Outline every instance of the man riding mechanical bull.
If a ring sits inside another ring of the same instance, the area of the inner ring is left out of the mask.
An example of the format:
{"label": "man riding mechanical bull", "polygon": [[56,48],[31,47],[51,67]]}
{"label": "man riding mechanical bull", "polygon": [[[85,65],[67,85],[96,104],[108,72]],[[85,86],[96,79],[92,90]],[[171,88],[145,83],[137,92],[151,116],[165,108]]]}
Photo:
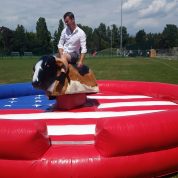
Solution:
{"label": "man riding mechanical bull", "polygon": [[34,87],[39,88],[45,90],[48,96],[57,96],[66,94],[85,93],[95,93],[99,91],[94,74],[87,66],[82,63],[84,63],[85,53],[87,52],[86,45],[86,36],[84,31],[76,25],[74,15],[71,11],[64,14],[64,21],[67,27],[63,29],[58,45],[59,53],[55,56],[44,56],[40,58],[40,59],[34,67],[34,71],[32,83]]}

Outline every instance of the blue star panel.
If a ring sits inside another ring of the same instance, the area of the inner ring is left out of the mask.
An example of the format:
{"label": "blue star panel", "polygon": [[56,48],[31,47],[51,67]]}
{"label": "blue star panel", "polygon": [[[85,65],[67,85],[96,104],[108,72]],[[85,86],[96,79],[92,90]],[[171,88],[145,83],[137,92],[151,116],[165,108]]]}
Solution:
{"label": "blue star panel", "polygon": [[31,84],[32,83],[20,83],[16,84],[10,84],[0,85],[0,109],[38,109],[47,110],[53,106],[55,102],[55,100],[48,100],[47,96],[45,95],[43,91],[34,89]]}
{"label": "blue star panel", "polygon": [[54,105],[55,101],[56,100],[48,100],[48,98],[44,95],[30,95],[32,96],[27,96],[15,97],[3,99],[0,100],[0,109],[41,109],[46,110],[50,108]]}

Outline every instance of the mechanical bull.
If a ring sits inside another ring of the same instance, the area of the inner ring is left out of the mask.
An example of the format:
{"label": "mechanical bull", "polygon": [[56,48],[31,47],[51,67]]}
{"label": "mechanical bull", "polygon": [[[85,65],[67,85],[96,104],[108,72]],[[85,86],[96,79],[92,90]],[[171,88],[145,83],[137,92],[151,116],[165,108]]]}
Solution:
{"label": "mechanical bull", "polygon": [[61,60],[56,60],[56,57],[52,56],[44,56],[40,58],[40,59],[35,65],[33,70],[34,72],[33,74],[32,85],[36,88],[44,90],[49,97],[54,97],[62,95],[70,94],[85,93],[97,93],[99,90],[94,73],[86,66],[85,65],[81,68],[77,68],[75,65],[69,64],[67,73],[64,76],[61,70],[64,65]]}

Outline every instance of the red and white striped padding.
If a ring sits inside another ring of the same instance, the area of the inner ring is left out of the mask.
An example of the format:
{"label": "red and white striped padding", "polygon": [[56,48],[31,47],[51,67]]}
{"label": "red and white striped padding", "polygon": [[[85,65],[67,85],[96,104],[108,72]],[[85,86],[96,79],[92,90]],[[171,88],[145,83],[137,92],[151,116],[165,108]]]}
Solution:
{"label": "red and white striped padding", "polygon": [[1,114],[0,118],[6,119],[31,120],[45,120],[47,124],[48,134],[51,138],[52,144],[58,145],[69,144],[94,144],[95,127],[98,119],[105,118],[114,118],[118,119],[123,116],[130,116],[151,113],[165,111],[173,109],[178,109],[178,105],[171,101],[161,100],[157,98],[153,98],[149,96],[139,95],[115,95],[113,94],[107,95],[103,93],[98,93],[100,94],[95,94],[87,96],[88,100],[86,105],[84,107],[71,110],[72,111],[46,112],[36,112],[26,113],[28,112],[17,114],[18,113],[8,114]]}

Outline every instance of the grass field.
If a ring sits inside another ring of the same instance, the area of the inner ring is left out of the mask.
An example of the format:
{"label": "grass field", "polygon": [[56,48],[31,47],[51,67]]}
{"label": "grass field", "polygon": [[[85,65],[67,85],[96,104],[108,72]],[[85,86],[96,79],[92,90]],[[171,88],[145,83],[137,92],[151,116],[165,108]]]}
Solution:
{"label": "grass field", "polygon": [[[153,81],[158,82],[173,83],[178,84],[178,61],[176,60],[161,59],[139,58],[119,58],[111,57],[113,58],[105,57],[97,57],[93,58],[89,57],[91,58],[86,58],[85,63],[93,70],[96,75],[97,79],[120,80],[144,81]],[[35,64],[39,57],[8,57],[4,58],[0,58],[0,84],[9,83],[24,82],[31,81],[32,75],[32,69],[34,64]]]}

